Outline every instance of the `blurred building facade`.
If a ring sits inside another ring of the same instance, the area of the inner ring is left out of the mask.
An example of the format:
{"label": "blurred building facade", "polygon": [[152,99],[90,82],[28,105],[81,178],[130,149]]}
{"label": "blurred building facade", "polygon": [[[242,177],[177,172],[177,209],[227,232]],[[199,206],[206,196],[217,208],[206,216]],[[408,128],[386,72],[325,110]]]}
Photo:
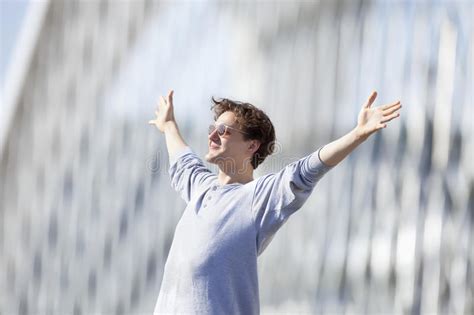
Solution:
{"label": "blurred building facade", "polygon": [[318,1],[219,2],[215,1],[52,1],[33,6],[33,22],[25,32],[24,45],[28,50],[14,67],[2,106],[0,146],[0,314],[30,314],[151,313],[159,291],[164,263],[184,204],[170,188],[164,137],[146,123],[153,115],[157,96],[174,87],[176,115],[186,140],[201,157],[206,151],[211,95],[248,101],[264,109],[275,123],[278,141],[277,152],[262,165],[257,174],[275,171],[354,128],[358,111],[372,89],[379,91],[379,100],[385,103],[400,99],[404,105],[401,118],[361,146],[320,182],[305,206],[292,217],[278,233],[259,261],[261,313],[374,314],[472,314],[474,310],[474,145],[472,77],[474,47],[472,19],[474,7],[469,1]]}

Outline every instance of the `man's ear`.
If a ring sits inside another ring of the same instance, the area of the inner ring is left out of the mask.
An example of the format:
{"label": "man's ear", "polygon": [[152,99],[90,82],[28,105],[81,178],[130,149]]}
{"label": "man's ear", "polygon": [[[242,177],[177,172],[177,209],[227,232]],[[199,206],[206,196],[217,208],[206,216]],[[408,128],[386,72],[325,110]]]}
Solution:
{"label": "man's ear", "polygon": [[249,144],[248,149],[249,150],[253,153],[252,154],[256,152],[259,148],[261,143],[259,142],[261,141],[255,140],[251,140]]}

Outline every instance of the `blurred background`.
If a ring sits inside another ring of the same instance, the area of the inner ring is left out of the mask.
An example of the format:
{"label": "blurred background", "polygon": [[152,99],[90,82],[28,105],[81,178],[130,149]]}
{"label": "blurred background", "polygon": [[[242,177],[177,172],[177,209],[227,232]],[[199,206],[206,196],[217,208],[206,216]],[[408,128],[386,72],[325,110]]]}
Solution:
{"label": "blurred background", "polygon": [[321,180],[307,203],[283,226],[259,260],[261,310],[263,314],[474,314],[474,108],[473,104],[474,6],[471,0],[436,1],[366,0],[328,1],[155,1],[141,0],[23,1],[1,0],[0,203],[0,314],[149,314],[153,311],[174,229],[186,205],[170,187],[164,137],[146,121],[153,118],[157,97],[174,88],[176,118],[188,143],[201,156],[206,154],[211,95],[250,102],[264,109],[275,124],[279,149],[257,171],[257,176],[276,171],[354,128],[360,107],[374,88],[380,93],[375,106],[401,99],[403,106],[401,117],[370,139]]}

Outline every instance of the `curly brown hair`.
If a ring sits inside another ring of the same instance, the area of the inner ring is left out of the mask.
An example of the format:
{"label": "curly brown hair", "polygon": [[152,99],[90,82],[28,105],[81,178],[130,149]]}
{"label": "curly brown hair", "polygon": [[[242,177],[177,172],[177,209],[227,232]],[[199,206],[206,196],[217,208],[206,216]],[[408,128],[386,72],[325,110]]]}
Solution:
{"label": "curly brown hair", "polygon": [[260,109],[251,104],[232,100],[224,98],[216,99],[212,97],[213,104],[210,110],[214,112],[214,120],[217,120],[220,115],[228,111],[233,112],[240,127],[247,134],[243,134],[245,140],[258,140],[260,143],[260,147],[254,154],[252,158],[251,165],[255,169],[264,161],[266,157],[274,152],[275,146],[275,132],[273,124],[267,115]]}

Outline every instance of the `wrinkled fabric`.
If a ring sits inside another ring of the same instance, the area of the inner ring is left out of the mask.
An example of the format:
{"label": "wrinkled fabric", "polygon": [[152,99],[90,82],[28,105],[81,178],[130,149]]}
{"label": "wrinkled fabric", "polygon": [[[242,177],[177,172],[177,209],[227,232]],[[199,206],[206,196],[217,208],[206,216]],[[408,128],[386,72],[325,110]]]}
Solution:
{"label": "wrinkled fabric", "polygon": [[176,227],[173,240],[165,266],[160,290],[153,314],[260,314],[257,266],[257,258],[267,247],[278,230],[294,212],[298,210],[308,198],[316,184],[332,167],[322,163],[319,157],[319,150],[285,167],[279,172],[263,176],[246,184],[237,183],[220,185],[215,174],[211,172],[190,148],[186,147],[170,164],[171,185],[185,201],[187,205]]}

